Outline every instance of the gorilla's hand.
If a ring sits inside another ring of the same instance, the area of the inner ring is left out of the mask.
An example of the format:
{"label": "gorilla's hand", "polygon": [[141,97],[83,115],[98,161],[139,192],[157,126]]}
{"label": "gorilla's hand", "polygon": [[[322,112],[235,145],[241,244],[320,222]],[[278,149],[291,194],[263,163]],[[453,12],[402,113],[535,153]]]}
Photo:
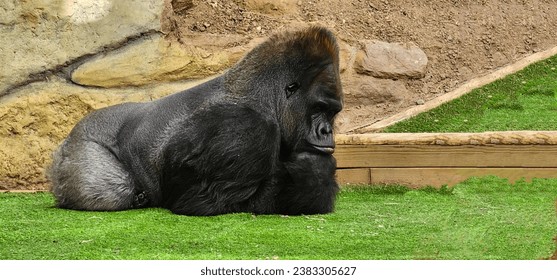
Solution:
{"label": "gorilla's hand", "polygon": [[[283,183],[283,188],[279,194],[277,202],[281,213],[288,214],[309,214],[328,213],[333,211],[335,198],[338,191],[338,186],[335,180],[336,161],[331,155],[325,154],[304,152],[293,155],[289,161],[283,163],[284,171],[286,173],[284,177],[289,179]],[[301,200],[305,203],[296,203]]]}
{"label": "gorilla's hand", "polygon": [[291,178],[298,182],[305,181],[310,184],[316,184],[310,182],[314,181],[329,180],[334,177],[336,166],[336,161],[333,155],[307,152],[303,152],[293,155],[289,161],[284,163],[285,167]]}

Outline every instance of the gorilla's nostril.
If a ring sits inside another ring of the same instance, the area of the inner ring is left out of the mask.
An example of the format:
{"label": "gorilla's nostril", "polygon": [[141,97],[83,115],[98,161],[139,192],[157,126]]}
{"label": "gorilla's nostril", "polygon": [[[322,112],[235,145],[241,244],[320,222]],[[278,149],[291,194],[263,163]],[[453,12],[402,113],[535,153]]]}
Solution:
{"label": "gorilla's nostril", "polygon": [[327,123],[322,123],[319,127],[319,134],[321,135],[325,135],[332,134],[332,127]]}

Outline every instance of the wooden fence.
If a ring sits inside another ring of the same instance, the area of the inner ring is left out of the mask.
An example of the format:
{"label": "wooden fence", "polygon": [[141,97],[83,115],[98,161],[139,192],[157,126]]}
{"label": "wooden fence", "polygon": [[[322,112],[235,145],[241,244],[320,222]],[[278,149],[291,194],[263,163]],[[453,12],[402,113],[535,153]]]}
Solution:
{"label": "wooden fence", "polygon": [[337,161],[337,178],[340,184],[401,184],[413,187],[452,185],[474,176],[496,175],[513,181],[523,178],[557,178],[557,131],[518,131],[516,132],[455,133],[404,133],[390,134],[384,133],[345,135],[336,135],[337,148],[335,154]]}

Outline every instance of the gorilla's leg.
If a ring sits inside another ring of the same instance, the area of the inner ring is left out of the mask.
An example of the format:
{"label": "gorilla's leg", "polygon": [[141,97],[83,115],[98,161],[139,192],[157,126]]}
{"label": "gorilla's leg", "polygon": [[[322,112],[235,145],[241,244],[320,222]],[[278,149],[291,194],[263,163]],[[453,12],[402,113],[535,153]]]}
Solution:
{"label": "gorilla's leg", "polygon": [[140,207],[147,203],[144,193],[135,193],[132,181],[129,174],[115,156],[106,148],[94,142],[80,139],[68,138],[53,155],[53,163],[49,171],[49,176],[53,184],[52,191],[59,207],[80,210],[92,210],[103,211],[120,210]]}

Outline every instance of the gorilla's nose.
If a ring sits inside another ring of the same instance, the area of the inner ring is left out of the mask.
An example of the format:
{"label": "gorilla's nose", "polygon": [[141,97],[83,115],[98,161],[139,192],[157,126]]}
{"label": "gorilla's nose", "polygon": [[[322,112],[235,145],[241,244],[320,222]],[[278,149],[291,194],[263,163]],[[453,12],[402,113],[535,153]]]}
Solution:
{"label": "gorilla's nose", "polygon": [[334,141],[333,129],[331,125],[327,122],[320,122],[316,127],[313,133],[311,133],[308,139],[310,146],[321,153],[330,154],[334,153],[335,144]]}
{"label": "gorilla's nose", "polygon": [[326,122],[323,122],[319,124],[318,129],[318,135],[322,137],[328,137],[333,133],[333,129],[331,125],[330,124]]}

